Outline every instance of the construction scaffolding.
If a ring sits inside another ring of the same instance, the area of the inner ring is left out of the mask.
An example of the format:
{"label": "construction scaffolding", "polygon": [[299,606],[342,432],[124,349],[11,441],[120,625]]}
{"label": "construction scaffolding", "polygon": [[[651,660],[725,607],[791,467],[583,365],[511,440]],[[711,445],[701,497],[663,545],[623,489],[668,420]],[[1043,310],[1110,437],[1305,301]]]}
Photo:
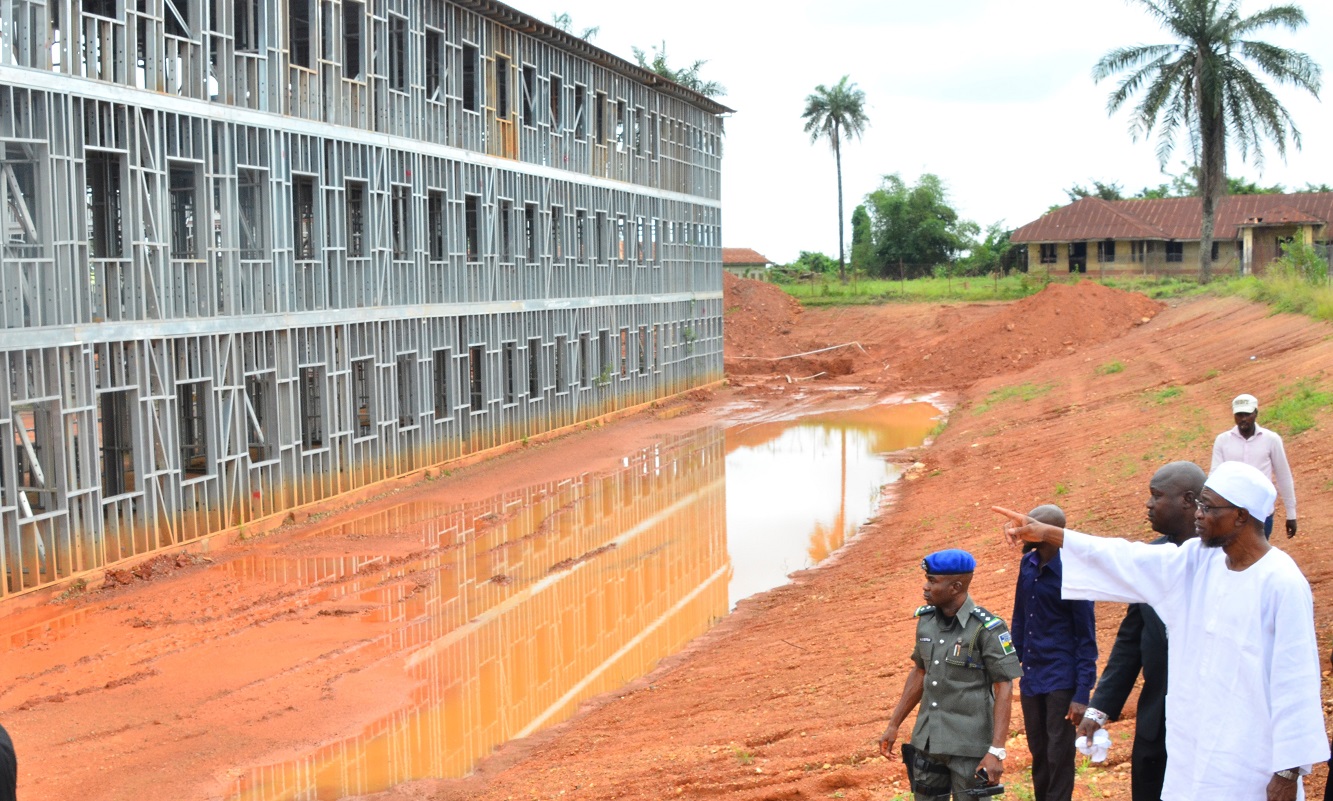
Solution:
{"label": "construction scaffolding", "polygon": [[2,597],[263,519],[364,486],[714,381],[721,377],[720,155],[724,107],[499,3],[482,0],[235,0],[229,4],[196,0],[0,0],[0,358],[0,564]]}

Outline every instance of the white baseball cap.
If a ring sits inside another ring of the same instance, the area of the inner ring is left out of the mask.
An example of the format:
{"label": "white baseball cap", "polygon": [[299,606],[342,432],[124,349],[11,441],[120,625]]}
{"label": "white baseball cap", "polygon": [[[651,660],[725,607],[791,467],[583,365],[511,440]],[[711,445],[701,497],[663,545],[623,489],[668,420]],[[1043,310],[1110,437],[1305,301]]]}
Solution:
{"label": "white baseball cap", "polygon": [[1233,413],[1252,413],[1257,411],[1258,407],[1258,402],[1256,397],[1250,394],[1240,394],[1232,402]]}

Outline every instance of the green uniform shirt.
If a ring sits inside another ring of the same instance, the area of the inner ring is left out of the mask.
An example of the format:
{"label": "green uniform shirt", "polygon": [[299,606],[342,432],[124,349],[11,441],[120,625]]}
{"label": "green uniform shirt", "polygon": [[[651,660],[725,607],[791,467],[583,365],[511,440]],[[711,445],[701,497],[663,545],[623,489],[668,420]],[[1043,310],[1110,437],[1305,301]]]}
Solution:
{"label": "green uniform shirt", "polygon": [[954,619],[948,619],[933,606],[923,606],[917,610],[917,643],[912,655],[914,663],[925,670],[924,688],[911,741],[913,746],[930,754],[972,757],[983,757],[992,743],[994,707],[992,684],[1021,677],[1022,671],[1007,628],[1001,619],[976,606],[969,595]]}

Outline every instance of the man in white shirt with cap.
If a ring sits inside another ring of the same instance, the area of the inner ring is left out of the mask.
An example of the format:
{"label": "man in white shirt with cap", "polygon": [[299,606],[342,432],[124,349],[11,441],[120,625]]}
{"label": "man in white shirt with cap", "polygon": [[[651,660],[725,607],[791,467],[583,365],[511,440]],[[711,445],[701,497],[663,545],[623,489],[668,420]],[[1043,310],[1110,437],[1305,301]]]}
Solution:
{"label": "man in white shirt with cap", "polygon": [[[1257,424],[1258,400],[1252,394],[1240,394],[1233,400],[1232,407],[1236,426],[1216,436],[1210,469],[1215,469],[1224,462],[1235,461],[1249,464],[1274,481],[1284,503],[1287,537],[1294,537],[1297,532],[1297,515],[1293,476],[1284,451],[1282,438],[1276,433]],[[1273,524],[1272,514],[1264,522],[1264,536],[1269,538]]]}
{"label": "man in white shirt with cap", "polygon": [[1224,462],[1211,473],[1200,496],[1194,523],[1200,536],[1174,548],[1093,536],[1044,524],[1000,506],[992,509],[1010,519],[1004,530],[1011,541],[1047,542],[1062,547],[1064,598],[1150,604],[1163,619],[1171,635],[1166,706],[1168,759],[1163,801],[1212,798],[1288,801],[1303,798],[1301,777],[1330,755],[1320,696],[1321,676],[1309,583],[1289,555],[1270,545],[1262,533],[1262,521],[1272,512],[1277,494],[1272,482],[1256,468],[1239,462]]}

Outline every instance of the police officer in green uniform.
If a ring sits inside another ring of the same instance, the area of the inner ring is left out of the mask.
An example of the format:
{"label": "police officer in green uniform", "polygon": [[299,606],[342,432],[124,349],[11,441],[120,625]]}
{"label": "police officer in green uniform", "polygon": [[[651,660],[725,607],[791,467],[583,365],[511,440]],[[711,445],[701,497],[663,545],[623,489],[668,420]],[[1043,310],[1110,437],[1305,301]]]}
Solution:
{"label": "police officer in green uniform", "polygon": [[950,549],[931,554],[922,561],[926,576],[924,594],[927,604],[917,609],[917,642],[911,657],[916,667],[909,673],[900,699],[879,742],[880,752],[890,758],[902,723],[912,709],[921,704],[909,746],[903,747],[916,801],[942,801],[967,799],[966,790],[975,786],[978,768],[984,769],[990,784],[999,784],[1006,753],[1004,748],[1009,728],[1014,679],[1023,675],[1005,622],[975,604],[967,593],[977,562],[966,550]]}

